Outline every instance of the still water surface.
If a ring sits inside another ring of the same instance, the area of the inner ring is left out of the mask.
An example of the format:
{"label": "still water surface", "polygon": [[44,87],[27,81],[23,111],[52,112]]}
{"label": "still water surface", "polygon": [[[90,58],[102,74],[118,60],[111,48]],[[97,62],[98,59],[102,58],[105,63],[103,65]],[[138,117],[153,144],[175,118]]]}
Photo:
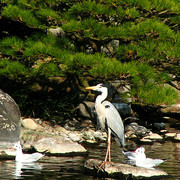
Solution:
{"label": "still water surface", "polygon": [[[104,159],[104,157],[106,150],[106,144],[104,143],[94,145],[87,145],[86,148],[89,152],[89,154],[85,156],[64,157],[46,156],[41,159],[38,163],[28,164],[29,165],[17,163],[13,160],[6,160],[0,161],[0,180],[7,179],[19,179],[36,180],[43,179],[47,180],[62,179],[66,180],[67,179],[72,179],[72,180],[76,179],[91,180],[96,179],[84,173],[83,168],[84,163],[87,159],[92,158]],[[146,150],[147,157],[165,159],[169,159],[158,167],[158,168],[166,172],[173,177],[167,180],[180,180],[180,143],[172,143],[171,141],[167,141],[164,143],[157,143],[157,142],[152,145],[143,145]],[[121,162],[119,163],[125,162],[125,158],[121,152],[121,148],[119,148],[114,142],[112,145],[112,161],[115,162]],[[129,147],[133,149],[140,146],[133,144]],[[105,178],[108,179],[110,178]]]}

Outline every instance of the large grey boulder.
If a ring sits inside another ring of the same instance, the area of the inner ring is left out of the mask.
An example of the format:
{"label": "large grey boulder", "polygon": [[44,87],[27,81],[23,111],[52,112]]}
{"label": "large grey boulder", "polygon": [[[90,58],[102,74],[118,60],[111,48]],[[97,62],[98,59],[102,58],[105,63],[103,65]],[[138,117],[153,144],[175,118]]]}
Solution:
{"label": "large grey boulder", "polygon": [[11,150],[9,150],[12,145],[18,141],[19,141],[20,137],[20,111],[18,106],[12,97],[11,97],[6,93],[4,93],[1,89],[0,91],[0,152],[5,152],[5,156],[6,154],[10,154],[12,153]]}
{"label": "large grey boulder", "polygon": [[120,114],[122,118],[126,117],[130,117],[132,114],[131,113],[131,109],[129,105],[125,103],[121,102],[117,103],[112,103],[116,108]]}
{"label": "large grey boulder", "polygon": [[109,177],[121,179],[127,179],[125,180],[132,179],[159,179],[163,178],[168,177],[168,174],[166,172],[159,170],[153,169],[149,169],[138,167],[132,166],[128,164],[115,163],[107,164],[106,164],[105,168],[100,169],[100,170],[98,173],[99,166],[102,162],[101,160],[95,159],[90,159],[86,161],[84,166],[85,168],[86,173],[93,174],[91,175],[102,177]]}
{"label": "large grey boulder", "polygon": [[96,117],[95,107],[95,103],[94,102],[84,101],[84,102],[80,104],[74,109],[74,113],[79,117],[84,118],[95,119]]}

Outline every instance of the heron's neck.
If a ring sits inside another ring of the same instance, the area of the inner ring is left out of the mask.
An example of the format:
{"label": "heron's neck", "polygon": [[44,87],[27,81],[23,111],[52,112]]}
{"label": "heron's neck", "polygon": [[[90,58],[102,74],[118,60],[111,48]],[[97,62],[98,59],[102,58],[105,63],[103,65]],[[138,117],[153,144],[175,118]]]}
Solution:
{"label": "heron's neck", "polygon": [[98,104],[100,104],[106,99],[107,95],[107,91],[103,91],[105,92],[102,92],[102,94],[97,96],[96,100],[95,101],[96,106]]}

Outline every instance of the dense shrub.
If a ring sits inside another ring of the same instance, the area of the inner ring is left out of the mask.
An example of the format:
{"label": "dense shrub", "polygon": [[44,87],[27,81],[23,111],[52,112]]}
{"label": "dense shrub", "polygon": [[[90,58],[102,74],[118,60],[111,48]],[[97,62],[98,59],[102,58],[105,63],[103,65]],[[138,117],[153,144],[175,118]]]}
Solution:
{"label": "dense shrub", "polygon": [[[40,117],[51,118],[54,116],[66,116],[70,111],[81,99],[80,93],[85,95],[84,88],[88,83],[88,81],[111,82],[118,79],[122,79],[131,85],[131,95],[133,102],[148,104],[160,104],[164,103],[169,104],[173,103],[177,97],[177,92],[170,86],[166,85],[172,81],[171,77],[178,81],[180,77],[179,61],[180,39],[179,27],[180,23],[180,3],[175,0],[164,0],[160,1],[148,0],[143,1],[139,0],[130,0],[120,1],[112,0],[106,1],[96,0],[98,1],[60,0],[43,1],[17,0],[7,1],[3,0],[1,4],[0,23],[2,24],[0,28],[0,64],[1,88],[12,95],[20,106],[23,115],[31,115]],[[57,31],[55,36],[50,29]],[[115,39],[117,44],[113,44]]]}

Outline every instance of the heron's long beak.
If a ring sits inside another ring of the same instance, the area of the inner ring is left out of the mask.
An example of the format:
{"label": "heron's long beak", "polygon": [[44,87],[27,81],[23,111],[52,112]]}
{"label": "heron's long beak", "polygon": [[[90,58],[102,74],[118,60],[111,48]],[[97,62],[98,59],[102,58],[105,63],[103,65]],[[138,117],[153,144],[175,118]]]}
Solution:
{"label": "heron's long beak", "polygon": [[97,88],[96,86],[90,86],[85,88],[88,90],[93,90]]}

